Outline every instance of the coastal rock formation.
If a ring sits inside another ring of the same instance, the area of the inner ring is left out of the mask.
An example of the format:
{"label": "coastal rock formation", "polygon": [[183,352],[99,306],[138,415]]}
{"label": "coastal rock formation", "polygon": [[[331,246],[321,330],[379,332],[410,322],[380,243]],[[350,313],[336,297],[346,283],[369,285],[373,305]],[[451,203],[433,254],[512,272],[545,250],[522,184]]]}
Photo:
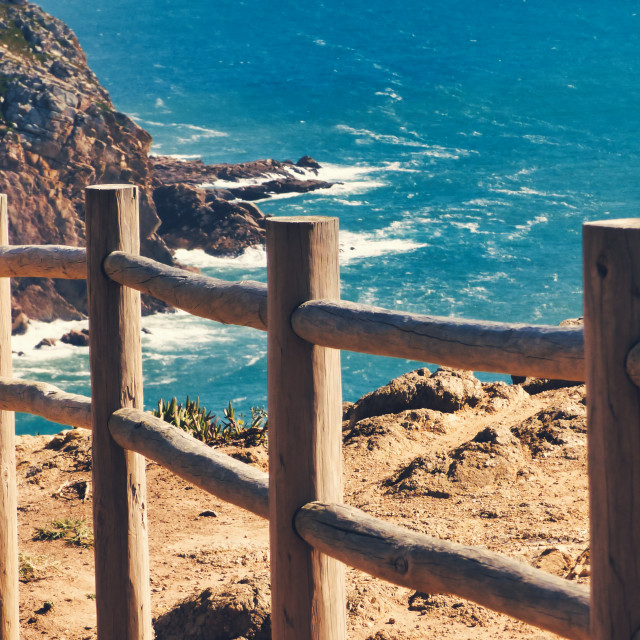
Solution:
{"label": "coastal rock formation", "polygon": [[[290,161],[281,162],[271,159],[234,164],[204,164],[201,159],[185,161],[165,156],[152,156],[150,160],[154,168],[157,185],[153,192],[153,199],[162,224],[157,231],[170,248],[201,249],[212,255],[238,255],[248,246],[265,242],[265,218],[258,207],[245,201],[263,200],[276,194],[301,193],[332,187],[332,183],[308,177],[316,174],[321,165],[307,155],[294,164]],[[225,187],[212,186],[219,181],[225,181]],[[240,180],[246,184],[232,185]]]}
{"label": "coastal rock formation", "polygon": [[[45,244],[84,245],[84,188],[91,184],[127,183],[139,185],[141,253],[164,263],[173,264],[171,252],[161,235],[165,233],[170,247],[201,248],[213,254],[237,254],[250,245],[264,242],[264,217],[254,205],[235,201],[245,190],[198,191],[196,185],[217,180],[255,179],[259,186],[244,195],[253,199],[287,191],[301,192],[331,185],[311,178],[320,166],[307,155],[297,163],[263,160],[235,165],[205,165],[200,161],[182,162],[169,158],[149,158],[152,137],[126,115],[115,110],[109,95],[87,65],[86,57],[72,31],[66,25],[29,2],[0,0],[0,191],[8,195],[11,244]],[[24,330],[28,318],[45,320],[82,318],[87,310],[85,282],[16,278],[13,289],[16,330]],[[147,301],[146,310],[155,310],[163,306]]]}
{"label": "coastal rock formation", "polygon": [[[87,184],[108,183],[134,183],[140,185],[141,237],[143,254],[171,264],[171,254],[156,233],[160,222],[151,198],[152,168],[147,160],[152,138],[128,117],[114,109],[108,94],[87,65],[86,57],[72,31],[63,23],[31,4],[0,2],[0,174],[3,192],[8,194],[11,242],[15,244],[63,244],[80,247],[84,244],[83,189]],[[50,281],[20,279],[14,285],[14,300],[28,316],[44,319],[81,317],[84,309],[83,283],[66,283],[62,287]]]}
{"label": "coastal rock formation", "polygon": [[271,159],[259,160],[234,164],[218,164],[206,165],[199,159],[183,161],[169,156],[152,156],[150,159],[153,165],[156,177],[162,184],[185,183],[194,186],[213,183],[219,181],[236,182],[240,180],[248,180],[281,179],[294,178],[304,179],[309,177],[309,173],[316,175],[320,165],[312,157],[304,156],[295,164],[289,160],[281,162]]}
{"label": "coastal rock formation", "polygon": [[162,221],[159,231],[169,248],[202,249],[212,255],[238,255],[248,246],[264,242],[265,234],[265,217],[256,206],[245,202],[232,203],[216,197],[215,193],[183,183],[157,187],[154,192],[154,201]]}

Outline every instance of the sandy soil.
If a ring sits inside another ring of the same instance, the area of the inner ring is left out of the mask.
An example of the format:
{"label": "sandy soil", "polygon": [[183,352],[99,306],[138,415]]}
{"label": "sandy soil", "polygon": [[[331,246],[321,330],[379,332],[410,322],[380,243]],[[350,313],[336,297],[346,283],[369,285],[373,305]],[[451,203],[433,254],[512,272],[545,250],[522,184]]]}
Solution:
{"label": "sandy soil", "polygon": [[[488,385],[479,406],[450,413],[421,409],[362,420],[344,434],[345,502],[413,530],[449,540],[486,547],[580,583],[588,580],[588,511],[584,387],[555,390],[529,396],[520,386]],[[227,622],[204,634],[185,606],[173,621],[170,613],[179,603],[196,599],[207,588],[211,608],[248,600],[256,606],[258,623],[263,620],[268,606],[268,539],[266,522],[187,485],[154,463],[147,464],[153,618],[160,618],[159,638],[265,638],[256,626],[244,630]],[[19,549],[36,571],[21,582],[21,635],[27,640],[44,637],[71,640],[96,638],[93,550],[59,540],[36,540],[38,530],[61,518],[91,521],[90,438],[86,432],[73,430],[53,437],[18,437]],[[429,637],[465,639],[513,638],[544,639],[557,637],[453,596],[418,593],[383,582],[353,570],[347,570],[349,637],[354,640],[410,640]],[[227,453],[248,455],[264,471],[267,466],[267,449],[230,447]]]}

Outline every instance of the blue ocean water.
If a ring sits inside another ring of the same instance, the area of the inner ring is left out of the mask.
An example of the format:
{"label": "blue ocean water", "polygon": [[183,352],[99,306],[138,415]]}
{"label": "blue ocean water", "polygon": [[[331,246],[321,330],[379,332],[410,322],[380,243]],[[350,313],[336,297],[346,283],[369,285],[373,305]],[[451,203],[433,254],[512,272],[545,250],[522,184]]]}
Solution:
{"label": "blue ocean water", "polygon": [[[343,183],[330,190],[259,202],[263,212],[275,215],[337,215],[342,237],[342,298],[435,315],[552,324],[581,314],[581,224],[587,220],[635,216],[639,206],[640,46],[637,3],[558,2],[549,0],[423,3],[412,0],[397,6],[383,0],[314,2],[204,1],[42,0],[41,6],[73,27],[97,76],[110,91],[114,104],[154,135],[154,153],[201,158],[206,162],[235,162],[261,158],[294,159],[309,153],[325,167],[322,175]],[[266,341],[259,332],[214,324],[180,315],[146,318],[151,334],[145,337],[145,401],[151,408],[159,397],[195,395],[219,413],[230,399],[242,409],[266,403]],[[54,382],[66,389],[88,394],[87,353],[61,345],[45,352],[30,349],[40,336],[62,334],[62,325],[35,327],[13,347],[25,351],[13,364],[20,375]],[[350,401],[417,365],[413,362],[343,353],[343,397]],[[220,278],[265,280],[264,252],[251,251],[237,260],[214,260],[194,251],[179,257]],[[56,431],[59,427],[20,417],[19,431]]]}

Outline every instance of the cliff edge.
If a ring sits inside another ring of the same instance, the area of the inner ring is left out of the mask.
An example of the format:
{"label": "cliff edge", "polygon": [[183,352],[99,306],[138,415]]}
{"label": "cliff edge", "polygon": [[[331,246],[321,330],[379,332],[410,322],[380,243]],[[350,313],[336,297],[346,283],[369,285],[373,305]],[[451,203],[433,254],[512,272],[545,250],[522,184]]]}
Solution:
{"label": "cliff edge", "polygon": [[[15,0],[0,2],[0,164],[1,188],[9,197],[10,239],[13,244],[49,244],[84,245],[83,190],[86,185],[102,183],[134,183],[140,186],[141,237],[143,254],[166,263],[172,263],[171,254],[156,232],[160,224],[152,197],[153,172],[148,157],[152,137],[128,117],[115,109],[108,94],[88,67],[86,57],[72,31],[64,23],[31,4]],[[14,283],[14,303],[30,317],[48,320],[56,318],[71,319],[81,317],[86,305],[83,283],[21,279]]]}

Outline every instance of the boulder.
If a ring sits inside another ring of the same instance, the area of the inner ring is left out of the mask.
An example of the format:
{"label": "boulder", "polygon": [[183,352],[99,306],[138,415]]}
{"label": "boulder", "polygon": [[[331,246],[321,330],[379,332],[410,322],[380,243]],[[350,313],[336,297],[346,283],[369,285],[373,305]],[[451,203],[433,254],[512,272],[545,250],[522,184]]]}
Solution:
{"label": "boulder", "polygon": [[267,577],[251,580],[243,579],[235,583],[228,584],[218,592],[208,588],[200,594],[186,600],[175,608],[154,620],[155,639],[160,640],[237,640],[241,638],[248,640],[271,640],[270,603],[270,591]]}
{"label": "boulder", "polygon": [[89,346],[89,333],[88,329],[84,329],[80,330],[72,330],[61,337],[61,342],[75,346]]}
{"label": "boulder", "polygon": [[386,385],[366,395],[357,402],[350,413],[350,426],[352,427],[360,420],[370,417],[399,412],[411,409],[429,409],[450,413],[468,406],[475,406],[483,396],[483,390],[480,381],[475,378],[471,372],[442,367],[432,375],[426,367],[403,375],[391,381]]}
{"label": "boulder", "polygon": [[23,312],[21,308],[17,306],[13,306],[11,311],[12,317],[12,335],[21,335],[25,334],[28,328],[28,319],[27,315]]}
{"label": "boulder", "polygon": [[522,468],[525,462],[525,458],[519,440],[513,435],[509,429],[500,425],[494,425],[486,428],[477,433],[473,439],[452,450],[448,454],[452,461],[447,473],[449,479],[453,482],[459,482],[468,487],[478,487],[502,482],[515,480],[517,474]]}

